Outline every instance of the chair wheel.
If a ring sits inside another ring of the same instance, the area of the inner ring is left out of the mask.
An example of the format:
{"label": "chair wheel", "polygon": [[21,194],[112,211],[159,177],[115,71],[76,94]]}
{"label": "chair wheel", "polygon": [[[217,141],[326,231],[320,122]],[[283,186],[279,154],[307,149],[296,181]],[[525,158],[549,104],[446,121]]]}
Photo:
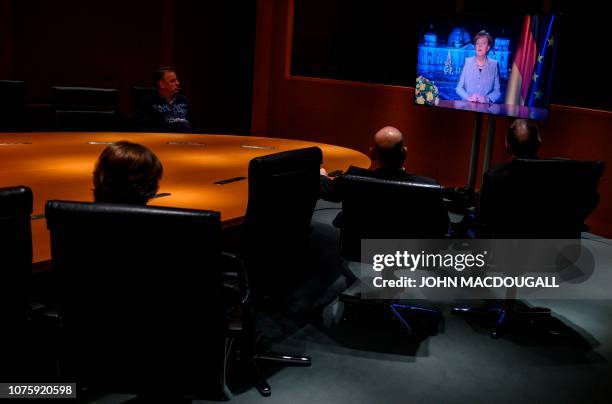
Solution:
{"label": "chair wheel", "polygon": [[256,388],[263,397],[269,397],[271,394],[271,389],[269,385],[265,379],[260,379],[256,382],[255,386]]}
{"label": "chair wheel", "polygon": [[260,385],[256,386],[256,387],[259,392],[263,397],[267,397],[271,396],[271,391],[269,386],[258,386]]}

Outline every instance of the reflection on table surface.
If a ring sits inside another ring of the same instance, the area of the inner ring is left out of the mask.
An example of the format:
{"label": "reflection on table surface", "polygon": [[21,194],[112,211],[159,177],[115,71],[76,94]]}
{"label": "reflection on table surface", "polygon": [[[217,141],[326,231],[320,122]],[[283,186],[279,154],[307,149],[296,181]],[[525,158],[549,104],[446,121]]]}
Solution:
{"label": "reflection on table surface", "polygon": [[34,205],[32,225],[34,253],[34,263],[50,259],[49,235],[43,215],[46,201],[51,199],[81,201],[92,201],[92,174],[97,157],[109,143],[125,140],[145,145],[159,157],[164,167],[164,173],[158,193],[168,195],[150,200],[150,205],[219,211],[224,223],[244,216],[248,199],[248,181],[223,181],[240,177],[248,177],[248,165],[251,158],[298,148],[317,146],[323,151],[323,166],[329,170],[345,170],[351,165],[369,167],[369,158],[364,154],[350,149],[321,143],[284,139],[247,136],[148,133],[84,133],[38,132],[34,133],[0,133],[0,187],[23,185],[30,186],[34,194]]}

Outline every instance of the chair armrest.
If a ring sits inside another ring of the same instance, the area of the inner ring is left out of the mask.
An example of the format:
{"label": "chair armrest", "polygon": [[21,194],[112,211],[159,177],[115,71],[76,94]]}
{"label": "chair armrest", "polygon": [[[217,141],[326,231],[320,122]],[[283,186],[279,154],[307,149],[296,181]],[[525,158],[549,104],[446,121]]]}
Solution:
{"label": "chair armrest", "polygon": [[238,254],[222,251],[221,254],[222,260],[224,281],[232,282],[233,281],[237,283],[241,293],[240,303],[245,303],[250,295],[250,289],[246,269],[244,263],[244,259]]}
{"label": "chair armrest", "polygon": [[244,317],[246,309],[244,303],[239,303],[230,310],[230,311],[226,313],[225,322],[227,332],[229,336],[233,336],[238,335],[243,331],[245,321]]}
{"label": "chair armrest", "polygon": [[[245,312],[249,310],[247,306],[250,293],[244,260],[239,254],[222,251],[221,254],[222,272],[224,288],[228,294],[232,296],[232,307],[226,312],[225,321],[226,329],[228,337],[237,337],[241,335],[244,328],[245,316]],[[235,299],[236,295],[239,298]]]}

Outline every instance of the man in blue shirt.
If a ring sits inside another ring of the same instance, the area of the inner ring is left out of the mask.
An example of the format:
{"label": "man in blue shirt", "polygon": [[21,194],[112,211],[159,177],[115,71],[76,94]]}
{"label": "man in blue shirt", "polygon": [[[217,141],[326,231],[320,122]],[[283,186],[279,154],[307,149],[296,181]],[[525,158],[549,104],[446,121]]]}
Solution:
{"label": "man in blue shirt", "polygon": [[191,110],[186,97],[179,93],[180,85],[176,73],[172,67],[164,67],[157,70],[154,75],[153,79],[157,87],[157,91],[144,99],[141,105],[140,111],[136,111],[136,116],[140,130],[156,132],[188,133],[193,132]]}

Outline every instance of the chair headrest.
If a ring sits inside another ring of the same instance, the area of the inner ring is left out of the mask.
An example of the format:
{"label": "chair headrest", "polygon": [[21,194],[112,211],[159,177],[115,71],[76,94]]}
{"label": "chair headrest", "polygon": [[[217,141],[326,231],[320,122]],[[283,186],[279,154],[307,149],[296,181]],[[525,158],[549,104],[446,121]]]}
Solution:
{"label": "chair headrest", "polygon": [[560,189],[564,192],[570,191],[583,192],[587,190],[595,192],[600,178],[602,177],[604,169],[604,163],[601,161],[583,161],[564,159],[514,159],[511,164],[511,178],[522,188],[534,187],[536,191],[549,192],[548,190]]}
{"label": "chair headrest", "polygon": [[31,189],[25,186],[15,186],[17,187],[0,188],[0,216],[22,214],[28,215],[32,213],[33,195]]}
{"label": "chair headrest", "polygon": [[153,87],[149,87],[135,86],[131,88],[132,95],[133,94],[150,94],[155,92],[157,88]]}
{"label": "chair headrest", "polygon": [[513,166],[519,169],[538,170],[550,169],[553,170],[579,170],[591,172],[595,176],[602,177],[605,164],[603,161],[584,161],[556,158],[554,159],[516,159],[512,161]]}
{"label": "chair headrest", "polygon": [[24,85],[24,81],[10,80],[0,80],[0,87],[4,87],[2,88],[9,87],[23,87]]}
{"label": "chair headrest", "polygon": [[112,109],[116,107],[118,100],[118,89],[79,87],[51,87],[51,92],[54,106],[58,109],[72,109],[87,108]]}
{"label": "chair headrest", "polygon": [[213,211],[194,210],[174,208],[146,206],[140,205],[105,203],[78,202],[51,200],[47,202],[45,213],[47,221],[47,226],[51,231],[60,224],[63,226],[72,225],[76,227],[85,227],[91,223],[105,227],[121,226],[125,227],[134,222],[145,224],[147,228],[152,226],[155,221],[156,225],[162,224],[174,228],[179,228],[190,224],[211,223],[218,226],[220,222],[220,213]]}
{"label": "chair headrest", "polygon": [[[0,93],[3,95],[0,99],[0,104],[3,109],[14,109],[20,104],[24,104],[24,93],[25,89],[23,81],[5,80],[0,80]],[[2,114],[1,110],[0,114]]]}
{"label": "chair headrest", "polygon": [[257,157],[251,160],[249,166],[249,175],[260,173],[264,175],[277,175],[288,174],[301,170],[305,167],[311,167],[315,165],[319,167],[322,162],[322,151],[317,147],[310,147],[301,149],[293,150]]}
{"label": "chair headrest", "polygon": [[375,177],[349,174],[343,177],[348,187],[359,187],[368,186],[377,187],[383,189],[397,189],[410,190],[415,192],[434,193],[441,192],[442,188],[439,184],[432,184],[410,181],[404,181],[396,179],[379,178]]}
{"label": "chair headrest", "polygon": [[119,91],[116,89],[102,88],[88,87],[71,87],[57,86],[53,86],[52,91],[59,93],[84,93],[107,94],[114,94]]}

